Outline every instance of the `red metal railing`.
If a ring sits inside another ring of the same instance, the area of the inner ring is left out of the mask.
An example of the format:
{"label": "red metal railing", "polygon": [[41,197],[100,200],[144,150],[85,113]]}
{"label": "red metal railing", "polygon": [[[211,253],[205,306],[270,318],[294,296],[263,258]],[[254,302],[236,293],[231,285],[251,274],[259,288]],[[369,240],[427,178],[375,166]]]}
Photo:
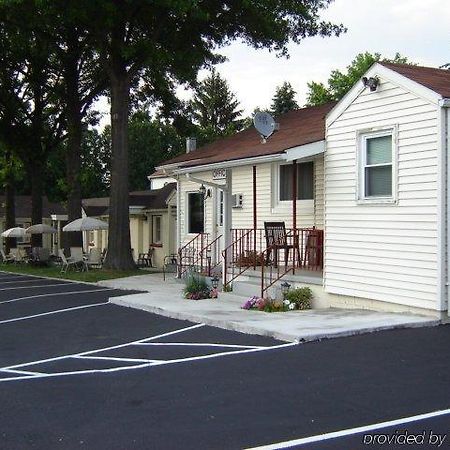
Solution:
{"label": "red metal railing", "polygon": [[178,278],[182,278],[190,269],[202,273],[206,263],[205,254],[201,251],[208,246],[208,233],[199,233],[192,239],[178,250]]}
{"label": "red metal railing", "polygon": [[214,240],[209,243],[203,248],[201,249],[200,254],[200,258],[206,262],[206,275],[210,276],[214,273],[218,272],[216,269],[221,266],[220,249],[220,240],[222,237],[222,235],[218,235]]}
{"label": "red metal railing", "polygon": [[[263,251],[260,256],[261,272],[261,296],[263,299],[269,288],[286,275],[291,272],[295,274],[296,267],[305,270],[318,271],[323,269],[323,230],[319,230],[314,228],[292,230],[286,236],[286,248],[280,247],[279,243],[275,243]],[[285,255],[287,251],[290,255]]]}
{"label": "red metal railing", "polygon": [[[232,281],[236,279],[240,275],[251,267],[256,267],[256,257],[254,262],[251,254],[249,261],[244,260],[249,257],[248,251],[254,251],[254,229],[232,229],[232,243],[222,251],[222,255],[225,262],[226,260],[225,269],[223,275],[223,284],[224,288],[230,285]],[[229,269],[232,274],[227,274]]]}

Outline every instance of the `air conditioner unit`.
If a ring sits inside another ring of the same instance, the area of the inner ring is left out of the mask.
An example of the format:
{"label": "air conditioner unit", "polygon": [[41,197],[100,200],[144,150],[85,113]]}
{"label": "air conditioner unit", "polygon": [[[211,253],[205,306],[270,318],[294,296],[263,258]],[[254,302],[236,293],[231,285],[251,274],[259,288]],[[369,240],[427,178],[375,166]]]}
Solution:
{"label": "air conditioner unit", "polygon": [[241,194],[233,194],[232,197],[232,207],[235,208],[242,208],[243,206],[243,195]]}

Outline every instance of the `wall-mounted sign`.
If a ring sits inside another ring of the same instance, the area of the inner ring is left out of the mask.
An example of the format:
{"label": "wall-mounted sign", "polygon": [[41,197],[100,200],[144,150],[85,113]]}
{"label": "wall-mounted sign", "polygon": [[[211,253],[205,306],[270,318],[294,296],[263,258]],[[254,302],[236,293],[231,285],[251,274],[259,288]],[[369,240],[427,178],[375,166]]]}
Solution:
{"label": "wall-mounted sign", "polygon": [[222,168],[217,168],[219,169],[214,169],[212,172],[212,179],[215,180],[223,180],[227,178],[227,170]]}

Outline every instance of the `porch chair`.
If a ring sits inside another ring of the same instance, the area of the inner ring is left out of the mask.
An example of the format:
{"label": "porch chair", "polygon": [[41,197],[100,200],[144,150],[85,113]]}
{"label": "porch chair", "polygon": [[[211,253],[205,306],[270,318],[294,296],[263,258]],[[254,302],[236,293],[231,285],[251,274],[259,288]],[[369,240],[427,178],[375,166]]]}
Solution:
{"label": "porch chair", "polygon": [[[265,233],[266,243],[266,247],[268,250],[271,246],[271,249],[267,251],[266,264],[270,263],[270,257],[273,249],[274,255],[274,267],[277,267],[278,263],[278,251],[283,249],[284,253],[285,267],[287,267],[289,258],[289,252],[292,248],[293,252],[296,245],[288,243],[288,235],[285,226],[285,222],[264,222]],[[299,255],[298,243],[297,246],[297,251]],[[295,259],[295,252],[294,254],[294,261]]]}
{"label": "porch chair", "polygon": [[67,258],[66,257],[62,249],[58,249],[58,255],[61,260],[61,273],[66,273],[70,267],[79,268],[83,263],[83,261],[72,259],[71,257]]}
{"label": "porch chair", "polygon": [[8,255],[6,255],[4,250],[2,249],[1,248],[0,252],[2,260],[2,262],[6,263],[13,262],[14,262],[14,254],[13,256],[10,252]]}
{"label": "porch chair", "polygon": [[99,248],[92,248],[90,250],[88,258],[83,261],[84,269],[88,272],[90,267],[101,268],[102,266],[102,254]]}
{"label": "porch chair", "polygon": [[308,267],[314,267],[317,269],[321,269],[323,266],[322,256],[323,238],[323,230],[311,229],[306,232],[305,247],[304,255],[303,260],[303,266]]}
{"label": "porch chair", "polygon": [[154,248],[149,248],[147,253],[139,253],[137,263],[138,267],[153,267],[153,260]]}

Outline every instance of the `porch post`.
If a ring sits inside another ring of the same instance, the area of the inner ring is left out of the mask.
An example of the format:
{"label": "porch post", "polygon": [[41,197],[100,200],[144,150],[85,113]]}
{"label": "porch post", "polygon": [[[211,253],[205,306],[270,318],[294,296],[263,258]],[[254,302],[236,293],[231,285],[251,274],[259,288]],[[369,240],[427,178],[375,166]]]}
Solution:
{"label": "porch post", "polygon": [[[223,248],[226,249],[230,246],[231,242],[232,214],[232,170],[228,168],[226,178],[226,186],[224,190],[223,205]],[[228,262],[232,259],[232,255],[229,254],[230,250],[229,248],[226,256],[222,260],[222,277],[225,284],[227,278],[226,273],[228,266]]]}
{"label": "porch post", "polygon": [[292,204],[292,210],[293,216],[292,220],[293,232],[293,274],[295,274],[296,259],[297,243],[297,229],[296,231],[297,225],[297,197],[296,199],[297,193],[297,160],[293,160],[292,169],[292,193],[293,197]]}
{"label": "porch post", "polygon": [[254,263],[254,270],[256,270],[256,252],[257,230],[257,195],[256,178],[257,172],[256,165],[253,165],[253,227],[254,231],[253,236],[253,241]]}
{"label": "porch post", "polygon": [[178,251],[181,246],[181,219],[180,221],[181,213],[181,191],[180,178],[178,174],[177,179],[177,183],[176,204],[176,250],[178,254]]}

